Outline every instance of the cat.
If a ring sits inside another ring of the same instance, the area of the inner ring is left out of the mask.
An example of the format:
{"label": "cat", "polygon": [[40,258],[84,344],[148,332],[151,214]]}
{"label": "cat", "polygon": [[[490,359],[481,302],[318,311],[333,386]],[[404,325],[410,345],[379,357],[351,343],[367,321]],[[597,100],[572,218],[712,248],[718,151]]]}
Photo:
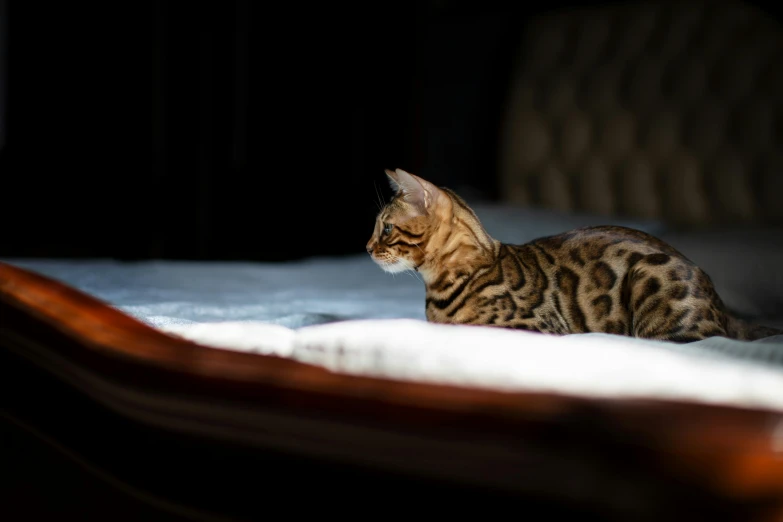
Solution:
{"label": "cat", "polygon": [[746,322],[728,312],[707,274],[672,246],[642,231],[619,226],[594,226],[581,228],[519,245],[504,244],[492,238],[463,199],[448,188],[440,187],[401,169],[385,171],[395,192],[391,200],[380,212],[366,250],[384,271],[392,273],[414,270],[420,274],[426,287],[426,319],[434,323],[485,325],[526,330],[557,335],[598,332],[681,343],[692,342],[714,336],[751,340],[783,333],[779,330]]}

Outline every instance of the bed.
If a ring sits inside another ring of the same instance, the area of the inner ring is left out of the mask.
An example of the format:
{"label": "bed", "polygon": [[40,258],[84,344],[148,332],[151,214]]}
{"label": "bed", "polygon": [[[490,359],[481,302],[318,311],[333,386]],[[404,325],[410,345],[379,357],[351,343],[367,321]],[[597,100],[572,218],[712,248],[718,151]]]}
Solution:
{"label": "bed", "polygon": [[[514,509],[593,520],[780,520],[783,515],[783,336],[747,342],[718,338],[682,345],[594,333],[561,337],[484,327],[432,325],[424,321],[424,288],[414,274],[386,275],[364,254],[282,263],[0,259],[0,351],[3,393],[4,467],[15,474],[2,510],[24,509],[28,519],[70,514],[86,519],[144,520],[257,520],[274,507],[317,513],[364,504],[409,516],[412,504],[423,501],[442,515],[470,507]],[[776,194],[780,194],[780,136],[754,123],[740,136],[710,122],[732,110],[743,111],[748,98],[730,95],[747,87],[727,80],[720,105],[699,93],[708,84],[695,80],[674,94],[643,80],[626,94],[620,78],[659,74],[660,56],[644,68],[651,46],[635,45],[665,20],[692,20],[668,41],[671,62],[699,72],[686,53],[698,40],[721,32],[693,30],[746,23],[759,38],[741,49],[755,57],[753,44],[764,45],[764,57],[781,49],[779,30],[753,12],[731,3],[713,11],[703,3],[668,4],[642,3],[546,14],[524,32],[499,144],[502,202],[471,202],[488,230],[498,239],[517,243],[584,225],[614,223],[642,229],[667,240],[709,273],[728,307],[741,316],[783,328],[783,224]],[[615,30],[620,51],[639,53],[618,65],[602,49]],[[756,98],[755,114],[776,114],[783,105],[770,96]],[[613,105],[611,94],[632,96],[636,103]],[[579,76],[587,63],[602,74]],[[734,59],[726,68],[750,66]],[[686,122],[702,127],[688,134]],[[554,58],[540,51],[561,49]],[[47,474],[34,472],[45,461]]]}
{"label": "bed", "polygon": [[[161,434],[209,440],[219,447],[274,452],[409,477],[426,480],[508,498],[521,498],[622,519],[646,520],[692,509],[698,515],[720,509],[721,516],[775,513],[783,500],[783,336],[743,343],[719,338],[683,345],[593,333],[560,337],[484,327],[431,325],[423,319],[423,284],[413,276],[384,274],[364,255],[282,263],[230,263],[79,261],[5,259],[0,267],[0,338],[4,352],[4,380],[13,381],[19,368],[78,391],[82,401]],[[748,317],[759,317],[759,311],[779,310],[783,281],[774,269],[783,262],[783,243],[738,232],[732,244],[729,232],[670,235],[656,222],[613,220],[668,238],[696,261],[705,263],[729,306]],[[531,236],[606,218],[488,204],[475,206],[490,232],[499,238]],[[172,492],[163,486],[156,494],[131,491],[163,512],[197,508],[215,516],[248,515],[247,501],[207,508],[192,495],[159,505]],[[737,249],[760,249],[753,257],[760,281],[738,278],[732,260]],[[3,413],[12,425],[38,431],[31,406],[18,403]],[[768,324],[783,324],[780,315],[766,318]]]}

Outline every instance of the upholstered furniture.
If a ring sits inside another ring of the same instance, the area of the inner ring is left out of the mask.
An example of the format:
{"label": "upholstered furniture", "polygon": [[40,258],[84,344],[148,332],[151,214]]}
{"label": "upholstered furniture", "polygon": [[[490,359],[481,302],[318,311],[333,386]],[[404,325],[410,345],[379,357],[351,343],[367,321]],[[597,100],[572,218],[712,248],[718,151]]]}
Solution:
{"label": "upholstered furniture", "polygon": [[610,2],[600,6],[559,9],[536,17],[525,26],[513,72],[500,147],[501,193],[506,202],[591,213],[660,219],[683,227],[738,224],[783,225],[783,98],[783,31],[779,22],[757,7],[738,2],[712,1]]}

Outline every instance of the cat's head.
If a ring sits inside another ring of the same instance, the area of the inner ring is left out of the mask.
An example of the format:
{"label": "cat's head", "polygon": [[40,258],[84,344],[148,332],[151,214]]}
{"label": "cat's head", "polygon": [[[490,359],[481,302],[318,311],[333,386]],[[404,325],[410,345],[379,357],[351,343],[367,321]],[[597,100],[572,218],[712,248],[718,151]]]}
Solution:
{"label": "cat's head", "polygon": [[428,258],[428,250],[434,235],[443,230],[440,226],[444,221],[448,222],[450,203],[445,193],[433,184],[401,169],[385,170],[395,194],[391,200],[378,214],[372,235],[366,246],[368,252],[376,263],[386,272],[395,273],[411,270],[417,270],[425,264]]}

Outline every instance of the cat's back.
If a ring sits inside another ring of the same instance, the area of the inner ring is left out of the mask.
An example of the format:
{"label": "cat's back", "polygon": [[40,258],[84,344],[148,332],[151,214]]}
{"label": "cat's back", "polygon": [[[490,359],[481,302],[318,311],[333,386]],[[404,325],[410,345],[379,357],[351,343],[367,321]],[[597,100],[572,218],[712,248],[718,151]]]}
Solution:
{"label": "cat's back", "polygon": [[563,264],[583,267],[591,262],[603,261],[615,265],[633,265],[635,260],[643,256],[659,254],[661,259],[674,258],[681,262],[692,264],[684,255],[667,243],[643,231],[621,226],[603,225],[578,228],[555,235],[542,237],[522,245],[510,246],[515,249],[534,250],[551,264]]}
{"label": "cat's back", "polygon": [[[710,323],[703,327],[706,332],[722,332],[719,328],[721,303],[705,273],[672,246],[644,231],[618,226],[590,226],[538,239],[522,245],[506,245],[508,258],[519,260],[521,266],[527,267],[527,279],[536,282],[535,305],[529,312],[533,319],[524,326],[541,331],[560,333],[603,332],[652,338],[666,337],[683,326],[689,309],[695,305],[703,305],[702,319]],[[525,302],[532,300],[519,293]]]}

